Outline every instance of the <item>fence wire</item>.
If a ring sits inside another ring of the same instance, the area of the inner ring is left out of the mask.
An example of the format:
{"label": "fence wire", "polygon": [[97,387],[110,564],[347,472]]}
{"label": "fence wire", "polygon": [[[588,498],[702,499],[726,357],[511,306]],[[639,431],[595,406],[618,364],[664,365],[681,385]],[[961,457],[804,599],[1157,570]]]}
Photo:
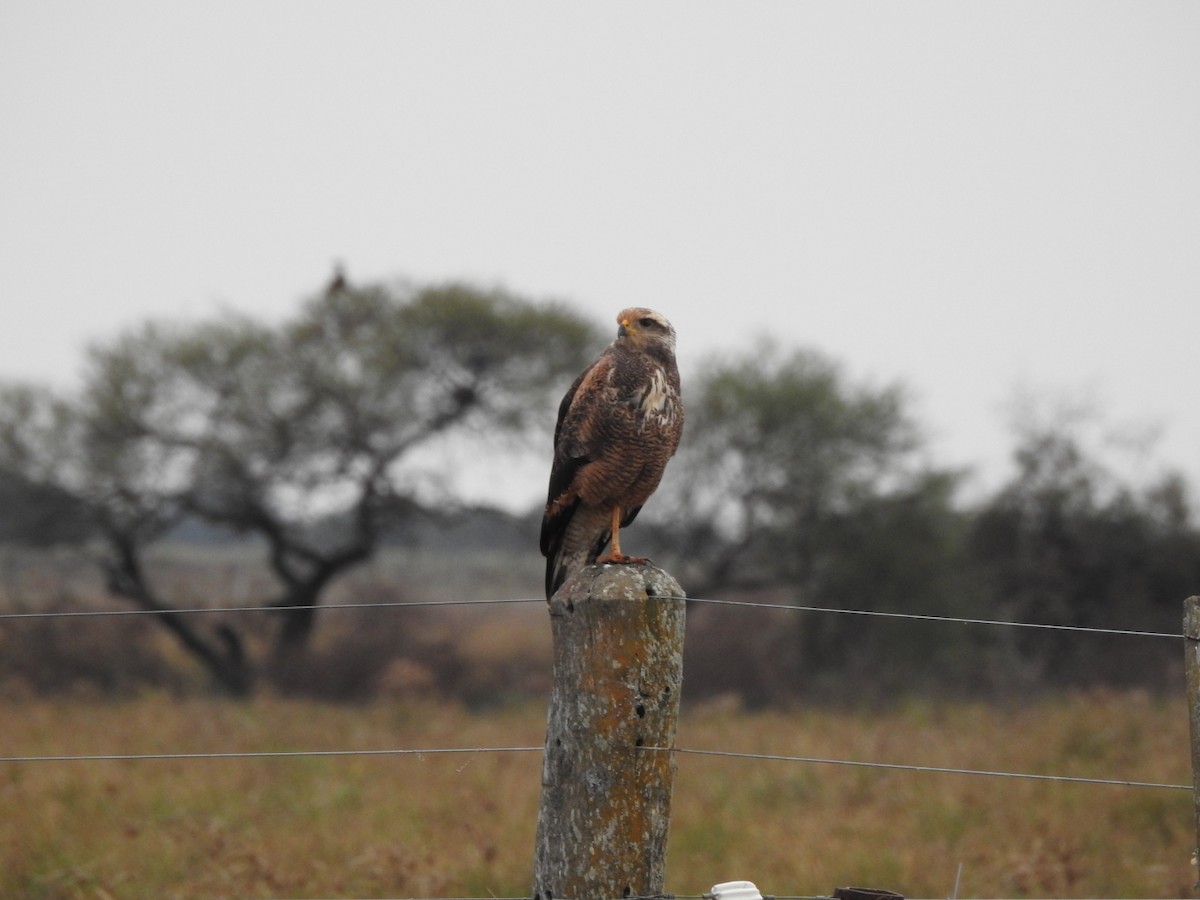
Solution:
{"label": "fence wire", "polygon": [[[45,610],[0,613],[0,622],[41,619],[86,619],[90,618],[251,613],[310,610],[361,610],[488,606],[544,603],[543,598],[489,598],[416,601],[380,601],[339,603],[335,604],[227,606],[150,609],[135,608],[131,609]],[[660,599],[688,601],[692,603],[772,610],[927,622],[949,624],[1034,629],[1097,635],[1156,638],[1183,639],[1183,632],[1170,632],[958,617],[860,609],[664,595]]]}
{"label": "fence wire", "polygon": [[741,759],[792,762],[942,774],[994,777],[1069,783],[1180,790],[1192,791],[1192,785],[1089,777],[1026,773],[946,767],[847,760],[830,758],[807,757],[685,748],[670,748],[648,747],[643,749],[662,752]]}
{"label": "fence wire", "polygon": [[543,746],[511,746],[505,747],[432,748],[400,749],[396,748],[269,751],[168,752],[136,754],[98,754],[23,756],[0,757],[0,763],[89,762],[124,762],[194,760],[271,759],[338,757],[427,756],[461,754],[543,752]]}
{"label": "fence wire", "polygon": [[[306,758],[418,758],[461,755],[543,753],[543,746],[467,747],[136,753],[0,756],[0,764],[74,763],[178,761],[271,760]],[[1140,789],[1192,791],[1194,785],[1109,778],[989,770],[678,747],[640,747],[644,751],[751,761],[781,762],[804,765],[824,765],[971,777],[1005,778],[1069,784],[1112,786]],[[1108,636],[1183,639],[1180,633],[997,620],[709,598],[664,597],[709,605],[973,626],[1032,629]],[[0,623],[8,621],[143,616],[263,613],[279,612],[283,607],[276,605],[199,607],[163,610],[155,609],[54,610],[0,613]],[[543,603],[542,598],[500,598],[415,601],[381,601],[286,607],[290,609],[351,610],[409,609],[449,607],[471,607]],[[714,900],[713,893],[697,894],[665,893],[642,897],[610,898],[614,900]],[[762,893],[764,900],[833,900],[829,895],[777,895]],[[528,897],[496,898],[463,898],[430,898],[426,900],[532,900]],[[952,897],[957,895],[957,882]]]}
{"label": "fence wire", "polygon": [[[412,748],[256,751],[180,752],[61,755],[33,755],[0,757],[0,764],[44,763],[146,762],[153,761],[257,759],[265,760],[334,757],[422,757],[429,756],[544,752],[543,746]],[[826,758],[767,754],[678,747],[639,747],[642,752],[661,752],[749,760],[799,763],[965,776],[991,777],[1155,789],[1192,790],[1193,785],[1107,778],[1014,772]]]}
{"label": "fence wire", "polygon": [[7,620],[52,619],[82,619],[112,617],[162,616],[212,614],[229,614],[313,610],[330,610],[398,609],[417,608],[525,604],[543,602],[533,598],[497,598],[493,599],[467,599],[412,601],[384,601],[319,604],[191,607],[151,609],[138,608],[122,609],[50,610],[0,613],[0,622]]}
{"label": "fence wire", "polygon": [[1183,639],[1182,632],[1163,632],[1056,624],[970,618],[831,607],[825,607],[705,598],[692,598],[696,603],[802,612],[883,618],[952,624],[1051,630],[1099,635]]}
{"label": "fence wire", "polygon": [[[133,754],[30,755],[0,757],[0,764],[255,759],[274,759],[328,757],[417,757],[454,754],[542,752],[542,746],[399,749],[182,752]],[[91,619],[102,617],[158,616],[278,612],[282,609],[345,610],[408,609],[439,607],[466,607],[542,603],[542,598],[494,598],[415,601],[379,601],[282,607],[278,605],[135,609],[50,610],[0,613],[0,622],[43,619]],[[1192,785],[1105,778],[983,770],[826,758],[760,754],[706,749],[646,747],[646,751],[753,760],[841,766],[967,776],[1012,778],[1054,782],[1192,791]],[[703,604],[797,612],[882,618],[947,624],[1051,630],[1083,634],[1130,637],[1183,639],[1183,633],[1177,633],[984,619],[709,598],[663,597]]]}

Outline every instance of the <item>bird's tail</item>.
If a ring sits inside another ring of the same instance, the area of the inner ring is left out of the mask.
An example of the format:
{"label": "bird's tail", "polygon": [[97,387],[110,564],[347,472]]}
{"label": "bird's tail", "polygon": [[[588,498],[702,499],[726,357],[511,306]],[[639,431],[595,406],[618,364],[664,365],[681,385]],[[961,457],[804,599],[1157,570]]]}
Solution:
{"label": "bird's tail", "polygon": [[590,546],[564,540],[556,541],[547,555],[545,582],[546,598],[548,602],[562,585],[578,570],[594,563],[609,541],[609,534],[606,532],[600,536],[595,544]]}

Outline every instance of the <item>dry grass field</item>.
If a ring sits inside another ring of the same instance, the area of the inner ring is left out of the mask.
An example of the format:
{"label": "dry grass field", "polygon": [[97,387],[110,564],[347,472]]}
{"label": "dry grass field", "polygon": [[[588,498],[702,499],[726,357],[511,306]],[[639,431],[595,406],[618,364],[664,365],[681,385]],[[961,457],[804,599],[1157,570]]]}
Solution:
{"label": "dry grass field", "polygon": [[[348,757],[0,763],[0,896],[53,898],[198,897],[518,897],[528,893],[540,771],[539,753]],[[888,888],[910,896],[947,897],[962,863],[961,897],[1188,897],[1193,883],[1191,797],[1188,791],[1055,783],[680,754],[666,888],[680,894],[698,894],[721,880],[751,879],[766,893],[813,895],[851,884]],[[1136,694],[1084,694],[1022,707],[915,704],[884,712],[799,711],[756,714],[711,707],[685,710],[680,747],[1180,783],[1190,782],[1185,704]],[[7,756],[129,753],[520,746],[542,744],[545,710],[535,704],[475,714],[456,706],[394,701],[337,706],[264,697],[247,703],[148,695],[127,701],[9,700],[0,705],[0,754]]]}

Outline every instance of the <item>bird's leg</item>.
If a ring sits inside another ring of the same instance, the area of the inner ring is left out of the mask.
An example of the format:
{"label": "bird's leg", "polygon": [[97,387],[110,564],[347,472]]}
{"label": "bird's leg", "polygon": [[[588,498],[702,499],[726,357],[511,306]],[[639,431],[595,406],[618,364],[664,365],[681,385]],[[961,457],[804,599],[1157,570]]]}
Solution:
{"label": "bird's leg", "polygon": [[628,558],[621,552],[619,540],[619,532],[621,517],[621,511],[619,506],[614,506],[612,511],[611,528],[611,544],[610,555],[614,561],[624,561]]}
{"label": "bird's leg", "polygon": [[611,545],[610,552],[596,560],[596,564],[645,564],[651,561],[647,557],[630,557],[621,552],[619,540],[619,531],[622,515],[620,507],[615,505],[612,510],[611,527]]}

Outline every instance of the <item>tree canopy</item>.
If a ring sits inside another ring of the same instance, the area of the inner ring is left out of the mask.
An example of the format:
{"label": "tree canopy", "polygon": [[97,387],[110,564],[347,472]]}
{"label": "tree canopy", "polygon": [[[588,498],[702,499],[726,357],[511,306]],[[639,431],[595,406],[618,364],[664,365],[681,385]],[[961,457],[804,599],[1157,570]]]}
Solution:
{"label": "tree canopy", "polygon": [[[286,690],[308,660],[315,618],[331,583],[374,554],[385,537],[419,538],[458,499],[419,468],[420,456],[443,441],[475,440],[492,447],[537,436],[547,463],[554,412],[565,388],[606,339],[590,322],[559,306],[465,285],[349,285],[337,282],[276,325],[231,313],[193,324],[147,323],[92,348],[81,390],[66,395],[33,385],[0,385],[0,539],[37,544],[84,541],[99,557],[110,592],[150,612],[228,689],[245,693],[264,672]],[[755,704],[859,694],[881,699],[914,690],[975,691],[1102,683],[1166,684],[1176,660],[1124,643],[1098,648],[1062,631],[961,627],[906,620],[904,615],[1175,632],[1182,598],[1200,591],[1200,537],[1188,484],[1169,471],[1138,486],[1121,480],[1063,416],[1017,423],[1009,479],[982,497],[961,498],[967,473],[935,464],[900,385],[860,383],[821,352],[765,344],[710,359],[683,377],[688,426],[677,457],[638,526],[647,549],[696,597],[899,614],[890,618],[695,605],[689,627],[689,695],[734,691]],[[198,522],[258,539],[272,580],[266,594],[240,601],[274,610],[265,629],[251,616],[181,616],[174,610],[196,603],[161,574],[150,551],[182,525]],[[452,685],[463,676],[441,644],[431,668]],[[472,525],[497,534],[497,519],[474,515]],[[534,558],[537,511],[530,515],[528,553]]]}
{"label": "tree canopy", "polygon": [[[966,473],[933,465],[900,387],[855,384],[838,365],[813,350],[785,350],[766,344],[740,356],[709,359],[686,384],[690,432],[654,510],[660,555],[694,597],[757,599],[803,607],[1176,632],[1181,599],[1200,590],[1200,540],[1185,482],[1170,472],[1142,488],[1122,483],[1062,418],[1017,425],[1011,478],[988,496],[968,504],[959,496]],[[898,619],[806,613],[763,613],[699,606],[694,638],[706,648],[696,659],[738,659],[736,674],[708,664],[688,674],[693,692],[735,690],[752,703],[776,703],[799,695],[831,697],[857,690],[876,698],[912,690],[1014,689],[1119,680],[1159,684],[1171,675],[1169,662],[1125,645],[1100,649],[1059,633],[954,628]]]}
{"label": "tree canopy", "polygon": [[672,525],[680,525],[702,568],[697,574],[704,587],[752,586],[766,579],[808,584],[818,576],[824,525],[835,517],[846,515],[881,493],[899,489],[912,480],[919,431],[904,407],[903,391],[894,386],[879,388],[851,384],[837,365],[814,350],[786,351],[767,344],[735,360],[711,359],[688,385],[689,431],[679,460],[671,513]]}
{"label": "tree canopy", "polygon": [[233,314],[192,325],[148,324],[91,349],[83,388],[76,397],[61,397],[41,388],[9,386],[0,392],[0,473],[27,498],[52,496],[76,507],[103,541],[103,563],[111,591],[143,607],[164,612],[162,620],[232,690],[246,690],[254,674],[237,627],[225,621],[214,636],[170,613],[169,593],[146,569],[145,550],[186,517],[197,517],[233,531],[257,535],[265,544],[279,592],[264,601],[282,610],[276,664],[283,668],[307,643],[322,593],[332,579],[373,554],[386,527],[421,512],[426,499],[403,467],[414,450],[448,433],[516,434],[549,427],[562,380],[572,378],[598,340],[593,325],[565,308],[459,284],[424,287],[373,285],[353,287],[342,282],[308,301],[296,316],[276,326]]}

